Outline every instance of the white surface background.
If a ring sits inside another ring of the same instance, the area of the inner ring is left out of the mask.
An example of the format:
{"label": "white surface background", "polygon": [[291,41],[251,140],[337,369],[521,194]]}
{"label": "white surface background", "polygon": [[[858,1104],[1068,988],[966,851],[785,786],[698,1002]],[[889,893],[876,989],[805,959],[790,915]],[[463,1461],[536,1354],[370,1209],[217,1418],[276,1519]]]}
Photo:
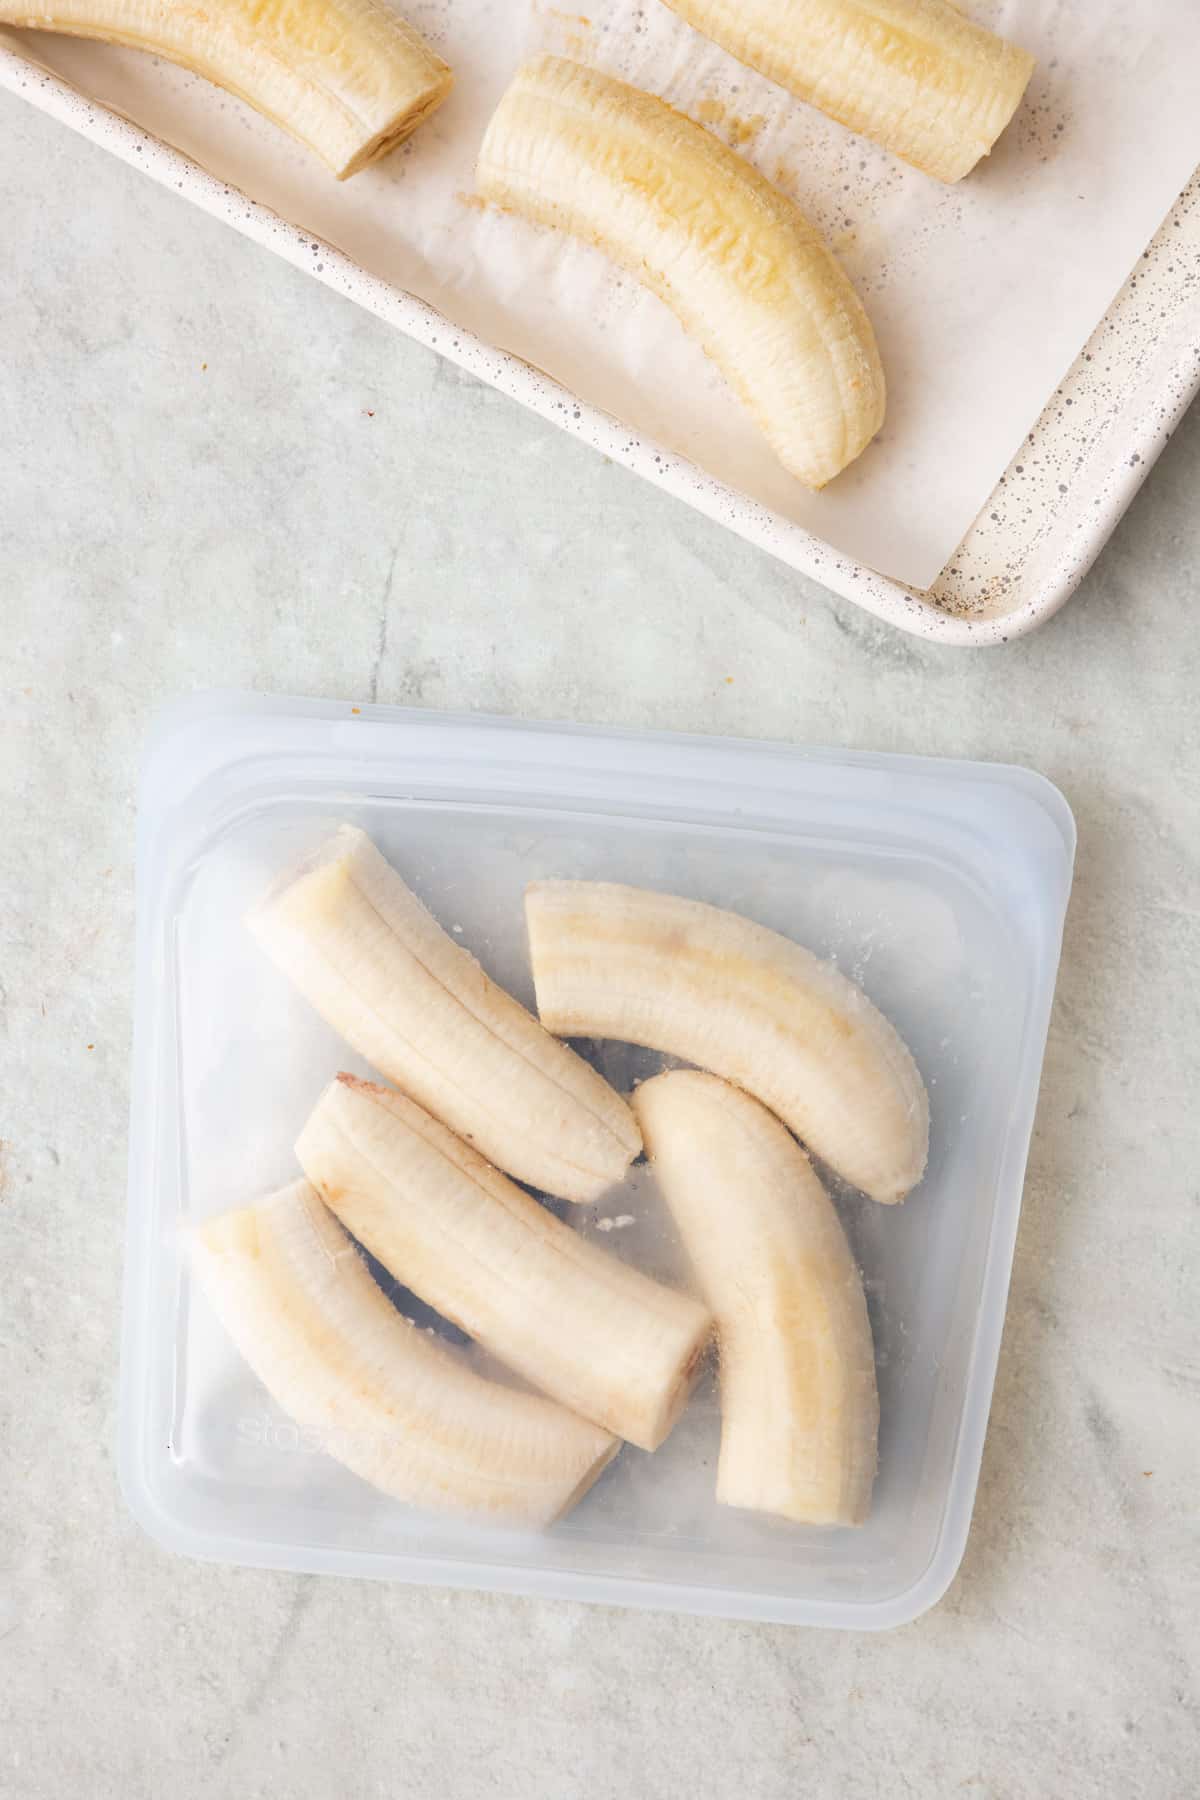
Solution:
{"label": "white surface background", "polygon": [[[1180,1800],[1194,1792],[1196,1749],[1195,1341],[1200,787],[1197,759],[1200,414],[1191,414],[1079,597],[1040,633],[1001,652],[940,651],[892,633],[592,455],[10,98],[0,96],[0,1135],[4,1140],[0,1202],[0,1793],[8,1800],[392,1796],[454,1800],[662,1800],[746,1792],[758,1800],[984,1796],[991,1800]],[[136,755],[152,709],[169,696],[216,684],[1030,762],[1062,785],[1080,820],[1080,859],[975,1526],[961,1576],[940,1610],[896,1636],[868,1639],[213,1568],[169,1560],[130,1524],[114,1486],[112,1413],[123,1227]]]}

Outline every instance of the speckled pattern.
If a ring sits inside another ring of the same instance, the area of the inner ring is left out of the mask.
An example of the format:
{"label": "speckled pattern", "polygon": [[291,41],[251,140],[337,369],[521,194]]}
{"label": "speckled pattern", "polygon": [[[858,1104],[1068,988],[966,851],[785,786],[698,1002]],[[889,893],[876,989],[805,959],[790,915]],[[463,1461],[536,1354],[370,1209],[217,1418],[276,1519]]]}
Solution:
{"label": "speckled pattern", "polygon": [[1200,185],[1191,184],[1179,201],[933,589],[924,595],[847,559],[816,538],[572,395],[536,370],[451,324],[424,303],[369,274],[327,244],[311,238],[241,192],[216,180],[166,144],[84,97],[27,58],[16,40],[0,31],[0,82],[185,197],[501,391],[888,623],[932,641],[969,646],[1002,644],[1036,627],[1071,596],[1200,385]]}

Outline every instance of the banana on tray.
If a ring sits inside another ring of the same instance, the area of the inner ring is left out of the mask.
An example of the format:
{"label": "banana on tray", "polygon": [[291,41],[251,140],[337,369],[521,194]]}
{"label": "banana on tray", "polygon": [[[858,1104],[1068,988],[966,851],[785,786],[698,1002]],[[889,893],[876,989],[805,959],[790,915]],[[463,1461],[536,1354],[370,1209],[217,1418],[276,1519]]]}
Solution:
{"label": "banana on tray", "polygon": [[244,101],[312,149],[343,180],[389,152],[413,132],[447,98],[453,79],[450,68],[386,0],[221,0],[205,0],[202,6],[167,0],[0,0],[0,24],[91,38],[156,54],[209,80]]}
{"label": "banana on tray", "polygon": [[1017,110],[1035,66],[1033,57],[970,20],[956,0],[665,0],[670,8],[732,55],[848,127],[869,138],[926,173],[949,184],[961,179],[991,150]]}
{"label": "banana on tray", "polygon": [[884,422],[885,382],[872,328],[851,283],[811,223],[747,161],[660,99],[566,59],[542,54],[524,64],[493,115],[480,152],[476,177],[482,195],[499,206],[595,245],[659,295],[704,348],[758,424],[786,470],[813,488],[823,487],[860,454]]}

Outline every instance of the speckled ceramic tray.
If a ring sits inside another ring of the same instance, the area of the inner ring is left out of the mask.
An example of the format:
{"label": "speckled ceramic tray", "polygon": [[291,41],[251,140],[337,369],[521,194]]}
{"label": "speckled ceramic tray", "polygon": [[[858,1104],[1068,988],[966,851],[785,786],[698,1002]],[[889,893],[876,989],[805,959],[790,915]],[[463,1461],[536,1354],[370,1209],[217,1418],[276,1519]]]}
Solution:
{"label": "speckled ceramic tray", "polygon": [[593,407],[521,361],[462,330],[409,294],[370,275],[359,265],[72,87],[33,60],[20,36],[0,31],[0,83],[203,208],[564,429],[887,622],[932,641],[972,647],[1006,642],[1035,628],[1067,601],[1140,486],[1200,382],[1200,179],[1186,188],[932,590],[922,593],[877,574]]}

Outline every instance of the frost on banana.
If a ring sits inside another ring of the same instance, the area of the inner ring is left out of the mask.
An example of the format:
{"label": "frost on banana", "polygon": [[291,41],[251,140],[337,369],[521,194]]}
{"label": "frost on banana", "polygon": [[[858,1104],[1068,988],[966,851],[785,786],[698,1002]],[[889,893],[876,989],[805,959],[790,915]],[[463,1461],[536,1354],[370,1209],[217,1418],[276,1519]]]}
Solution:
{"label": "frost on banana", "polygon": [[579,1414],[647,1450],[663,1442],[686,1403],[712,1326],[704,1306],[624,1264],[565,1225],[404,1096],[343,1074],[324,1093],[297,1142],[297,1158],[312,1184],[355,1237],[406,1285],[515,1372]]}
{"label": "frost on banana", "polygon": [[655,1078],[636,1090],[634,1104],[664,1197],[716,1322],[720,1368],[722,1431],[716,1490],[718,1502],[813,1524],[860,1525],[867,1516],[876,1466],[878,1407],[873,1345],[861,1280],[837,1214],[804,1153],[780,1122],[753,1098],[709,1074],[680,1070]]}
{"label": "frost on banana", "polygon": [[703,346],[753,416],[788,472],[818,489],[860,455],[884,421],[885,383],[872,328],[850,282],[807,218],[744,159],[658,98],[564,59],[541,55],[523,65],[488,126],[476,173],[483,196],[508,209],[597,246],[660,295]]}
{"label": "frost on banana", "polygon": [[591,1202],[619,1180],[640,1150],[640,1136],[628,1106],[592,1067],[550,1035],[526,1009],[489,979],[475,959],[447,935],[361,829],[342,827],[307,867],[272,893],[247,921],[261,944],[317,1010],[358,1053],[496,1165],[539,1189],[576,1202]]}
{"label": "frost on banana", "polygon": [[726,51],[854,131],[861,133],[926,173],[950,184],[961,179],[989,152],[1014,115],[1035,67],[1034,58],[965,17],[956,0],[665,0],[672,9]]}
{"label": "frost on banana", "polygon": [[166,0],[0,0],[0,24],[86,37],[154,53],[209,80],[244,101],[310,147],[343,180],[390,151],[414,131],[447,97],[453,81],[451,70],[385,0],[206,0],[202,6]]}
{"label": "frost on banana", "polygon": [[893,1027],[861,991],[834,967],[781,935],[730,912],[688,899],[610,883],[545,881],[527,889],[526,910],[537,1002],[543,1025],[564,1036],[612,1038],[672,1054],[724,1077],[754,1095],[781,1118],[814,1153],[860,1190],[884,1203],[902,1200],[924,1172],[928,1146],[928,1098],[913,1058]]}
{"label": "frost on banana", "polygon": [[620,1447],[613,1436],[539,1395],[515,1391],[478,1376],[450,1347],[431,1338],[398,1314],[374,1281],[344,1230],[305,1181],[299,1181],[256,1206],[225,1213],[200,1226],[191,1243],[193,1266],[228,1334],[274,1399],[298,1424],[314,1431],[331,1455],[383,1492],[416,1506],[482,1514],[519,1525],[544,1526],[562,1515],[586,1492]]}

